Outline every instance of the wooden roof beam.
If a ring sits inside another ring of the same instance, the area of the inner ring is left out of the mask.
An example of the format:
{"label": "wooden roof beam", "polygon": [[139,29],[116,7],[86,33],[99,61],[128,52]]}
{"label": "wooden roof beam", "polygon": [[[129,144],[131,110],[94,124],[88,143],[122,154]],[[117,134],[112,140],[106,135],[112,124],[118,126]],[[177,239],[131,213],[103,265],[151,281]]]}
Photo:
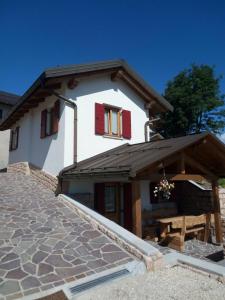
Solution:
{"label": "wooden roof beam", "polygon": [[76,88],[79,82],[75,77],[71,78],[67,83],[67,87],[72,90],[72,89]]}
{"label": "wooden roof beam", "polygon": [[196,160],[190,157],[185,154],[184,156],[185,162],[191,166],[197,169],[210,178],[214,180],[217,180],[218,178],[215,174],[211,172],[208,168],[204,166]]}
{"label": "wooden roof beam", "polygon": [[56,90],[61,89],[62,84],[60,83],[62,82],[59,82],[55,83],[50,83],[45,85],[45,88],[53,90]]}
{"label": "wooden roof beam", "polygon": [[152,105],[155,105],[156,103],[155,99],[151,98],[150,97],[139,85],[126,74],[122,69],[111,74],[111,79],[112,81],[121,80],[125,81],[130,87],[134,90],[142,97],[149,102],[152,102]]}

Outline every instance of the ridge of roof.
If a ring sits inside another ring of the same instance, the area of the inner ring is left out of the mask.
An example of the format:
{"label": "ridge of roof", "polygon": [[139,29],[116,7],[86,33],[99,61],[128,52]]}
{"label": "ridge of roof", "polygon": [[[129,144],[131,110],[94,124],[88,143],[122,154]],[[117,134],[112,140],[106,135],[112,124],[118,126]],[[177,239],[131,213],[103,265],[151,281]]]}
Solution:
{"label": "ridge of roof", "polygon": [[162,96],[158,93],[138,74],[122,59],[115,60],[110,60],[102,61],[91,63],[70,65],[54,67],[45,69],[29,88],[25,92],[19,99],[17,103],[5,120],[1,123],[0,128],[1,130],[6,128],[9,125],[5,124],[10,120],[10,118],[16,111],[22,107],[24,102],[47,80],[51,78],[64,77],[72,75],[81,74],[86,72],[95,73],[93,72],[108,70],[112,71],[122,69],[131,77],[133,81],[139,84],[143,91],[151,97],[155,98],[160,106],[165,110],[173,111],[173,106]]}

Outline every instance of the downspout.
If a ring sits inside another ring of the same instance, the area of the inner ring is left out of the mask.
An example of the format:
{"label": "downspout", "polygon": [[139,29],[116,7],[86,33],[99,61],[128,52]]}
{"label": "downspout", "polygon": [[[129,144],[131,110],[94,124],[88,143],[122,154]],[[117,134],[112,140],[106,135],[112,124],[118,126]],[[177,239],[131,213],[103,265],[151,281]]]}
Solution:
{"label": "downspout", "polygon": [[145,142],[149,142],[151,139],[151,130],[149,135],[149,140],[148,137],[148,130],[147,130],[149,126],[149,129],[150,131],[151,129],[151,125],[153,125],[153,123],[160,120],[160,118],[155,118],[151,119],[149,116],[149,120],[145,122],[144,128],[145,134]]}

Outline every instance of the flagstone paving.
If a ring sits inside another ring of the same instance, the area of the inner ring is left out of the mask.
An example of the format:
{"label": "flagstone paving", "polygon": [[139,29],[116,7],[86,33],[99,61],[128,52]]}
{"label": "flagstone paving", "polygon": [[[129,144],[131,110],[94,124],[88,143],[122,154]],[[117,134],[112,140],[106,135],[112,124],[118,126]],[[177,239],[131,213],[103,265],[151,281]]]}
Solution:
{"label": "flagstone paving", "polygon": [[2,173],[0,176],[0,300],[7,300],[19,298],[34,293],[46,290],[116,266],[132,260],[133,258],[116,244],[77,215],[60,200],[50,191],[43,187],[30,177],[20,174],[12,174]]}

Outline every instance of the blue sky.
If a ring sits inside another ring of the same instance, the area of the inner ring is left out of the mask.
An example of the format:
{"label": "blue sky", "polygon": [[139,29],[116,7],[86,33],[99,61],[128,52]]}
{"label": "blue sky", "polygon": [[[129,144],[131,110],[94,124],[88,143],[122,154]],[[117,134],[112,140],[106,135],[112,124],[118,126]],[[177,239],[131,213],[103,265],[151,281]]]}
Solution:
{"label": "blue sky", "polygon": [[[37,1],[29,0],[0,0],[0,89],[16,93],[23,94],[41,72],[47,67],[59,65],[81,63],[108,59],[123,58],[157,90],[162,93],[167,81],[172,78],[181,70],[187,67],[192,63],[215,65],[217,74],[225,75],[225,1],[219,0],[185,0],[165,0],[159,1],[145,0],[116,0],[112,1],[100,0],[79,1],[71,0],[41,0]],[[223,79],[221,89],[225,94],[225,79]]]}

